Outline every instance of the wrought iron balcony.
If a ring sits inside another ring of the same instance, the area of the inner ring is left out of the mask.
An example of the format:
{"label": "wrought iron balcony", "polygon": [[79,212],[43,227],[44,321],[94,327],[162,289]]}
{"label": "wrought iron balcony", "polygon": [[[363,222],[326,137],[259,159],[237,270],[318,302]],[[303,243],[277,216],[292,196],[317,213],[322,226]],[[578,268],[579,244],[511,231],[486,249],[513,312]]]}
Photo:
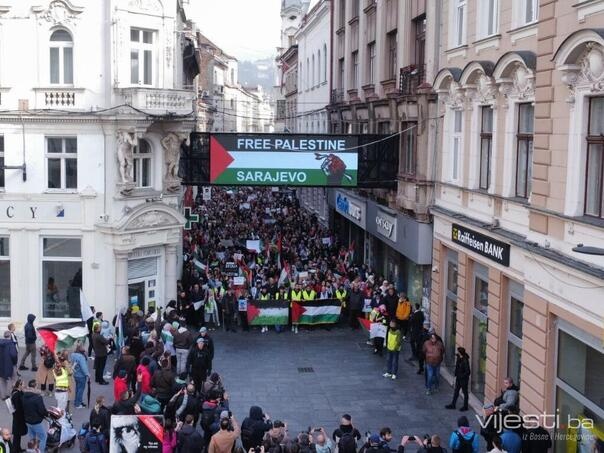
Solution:
{"label": "wrought iron balcony", "polygon": [[410,65],[400,69],[400,75],[399,90],[400,94],[404,96],[415,95],[418,87],[425,81],[425,65]]}

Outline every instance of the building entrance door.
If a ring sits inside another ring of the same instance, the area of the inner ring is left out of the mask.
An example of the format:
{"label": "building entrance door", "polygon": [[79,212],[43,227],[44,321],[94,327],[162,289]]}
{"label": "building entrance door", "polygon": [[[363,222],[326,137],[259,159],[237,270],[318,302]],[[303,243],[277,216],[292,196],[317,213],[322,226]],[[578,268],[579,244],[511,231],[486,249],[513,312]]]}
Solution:
{"label": "building entrance door", "polygon": [[129,304],[130,307],[137,305],[139,309],[145,312],[145,297],[146,293],[145,288],[145,281],[141,281],[137,282],[129,282],[128,286]]}

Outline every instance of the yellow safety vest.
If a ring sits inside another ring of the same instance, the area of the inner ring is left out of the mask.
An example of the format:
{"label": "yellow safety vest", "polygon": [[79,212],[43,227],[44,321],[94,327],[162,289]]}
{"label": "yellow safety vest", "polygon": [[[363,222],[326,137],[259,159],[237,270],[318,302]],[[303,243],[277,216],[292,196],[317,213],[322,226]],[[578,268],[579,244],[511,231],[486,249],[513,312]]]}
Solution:
{"label": "yellow safety vest", "polygon": [[344,301],[345,298],[347,294],[346,290],[342,290],[341,292],[338,288],[338,290],[336,290],[336,296],[341,302]]}
{"label": "yellow safety vest", "polygon": [[282,298],[280,293],[276,293],[275,298],[276,299],[283,299],[287,300],[288,298],[288,297],[287,293],[284,293]]}
{"label": "yellow safety vest", "polygon": [[53,369],[53,373],[55,381],[55,387],[59,389],[65,390],[68,389],[69,385],[69,377],[66,369],[63,368],[62,374],[61,375],[57,375]]}
{"label": "yellow safety vest", "polygon": [[298,301],[302,300],[302,292],[300,291],[299,290],[296,294],[296,291],[292,291],[292,295],[291,296],[293,301]]}
{"label": "yellow safety vest", "polygon": [[270,298],[270,294],[266,293],[268,294],[260,294],[260,300],[269,300]]}
{"label": "yellow safety vest", "polygon": [[314,300],[316,296],[316,294],[315,290],[311,290],[309,294],[305,289],[302,293],[303,299],[304,300]]}

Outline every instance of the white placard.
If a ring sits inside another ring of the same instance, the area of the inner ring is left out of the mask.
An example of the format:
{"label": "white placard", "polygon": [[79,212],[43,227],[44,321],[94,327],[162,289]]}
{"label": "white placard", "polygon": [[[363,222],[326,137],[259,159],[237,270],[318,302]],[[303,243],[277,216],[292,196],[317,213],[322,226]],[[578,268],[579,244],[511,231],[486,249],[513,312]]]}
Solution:
{"label": "white placard", "polygon": [[246,243],[246,248],[249,250],[254,251],[258,253],[260,253],[261,249],[261,241],[259,240],[247,240]]}
{"label": "white placard", "polygon": [[238,276],[233,278],[233,285],[236,286],[244,286],[245,284],[245,277],[241,276]]}

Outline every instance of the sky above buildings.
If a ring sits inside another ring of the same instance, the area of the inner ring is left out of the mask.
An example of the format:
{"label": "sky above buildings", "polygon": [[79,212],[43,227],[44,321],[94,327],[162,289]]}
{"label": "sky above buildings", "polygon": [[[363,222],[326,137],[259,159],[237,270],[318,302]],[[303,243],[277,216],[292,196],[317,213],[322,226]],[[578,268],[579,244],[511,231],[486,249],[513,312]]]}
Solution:
{"label": "sky above buildings", "polygon": [[[188,16],[196,22],[201,32],[226,52],[241,60],[255,60],[270,57],[275,55],[280,42],[280,28],[281,24],[280,11],[281,0],[189,0]],[[311,7],[317,0],[311,0]]]}

